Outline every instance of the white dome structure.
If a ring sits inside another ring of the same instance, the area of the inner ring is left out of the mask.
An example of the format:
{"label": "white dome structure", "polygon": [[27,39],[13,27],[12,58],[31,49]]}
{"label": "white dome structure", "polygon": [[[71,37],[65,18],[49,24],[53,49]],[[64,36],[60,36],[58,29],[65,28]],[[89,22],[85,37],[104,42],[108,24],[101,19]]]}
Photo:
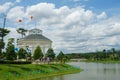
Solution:
{"label": "white dome structure", "polygon": [[29,35],[28,35],[25,37],[18,40],[18,48],[22,48],[30,50],[33,56],[34,51],[38,45],[39,46],[40,46],[43,52],[44,55],[48,49],[52,47],[52,41],[46,37],[42,35],[42,30],[38,29],[31,29],[33,30],[29,30]]}

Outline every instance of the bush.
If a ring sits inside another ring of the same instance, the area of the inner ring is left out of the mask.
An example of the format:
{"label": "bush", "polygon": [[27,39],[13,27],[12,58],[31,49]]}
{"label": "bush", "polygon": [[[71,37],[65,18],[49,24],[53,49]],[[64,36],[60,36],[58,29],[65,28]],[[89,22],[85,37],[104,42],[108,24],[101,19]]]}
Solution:
{"label": "bush", "polygon": [[29,61],[0,61],[0,64],[31,64],[31,62]]}

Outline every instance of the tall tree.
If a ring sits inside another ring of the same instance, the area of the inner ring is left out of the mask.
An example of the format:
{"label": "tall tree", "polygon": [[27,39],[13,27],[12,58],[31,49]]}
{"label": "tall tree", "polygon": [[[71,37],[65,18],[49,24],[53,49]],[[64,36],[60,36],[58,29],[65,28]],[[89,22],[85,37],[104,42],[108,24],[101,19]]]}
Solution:
{"label": "tall tree", "polygon": [[3,39],[10,31],[7,29],[0,28],[0,35],[2,41]]}
{"label": "tall tree", "polygon": [[63,52],[61,50],[57,57],[57,59],[61,61],[62,63],[63,59],[64,57],[65,59],[65,56]]}
{"label": "tall tree", "polygon": [[5,44],[3,40],[3,39],[10,31],[6,29],[0,28],[0,39],[1,37],[0,44],[0,54],[2,50],[3,49]]}
{"label": "tall tree", "polygon": [[53,49],[51,48],[49,48],[46,54],[47,56],[48,57],[54,59],[55,58],[55,54]]}
{"label": "tall tree", "polygon": [[24,35],[25,37],[27,30],[23,28],[19,28],[18,30],[17,28],[17,32],[22,35],[22,39]]}
{"label": "tall tree", "polygon": [[6,59],[9,60],[15,60],[17,56],[14,50],[14,45],[9,45],[6,50]]}
{"label": "tall tree", "polygon": [[14,38],[9,38],[8,41],[8,46],[13,44],[14,42]]}
{"label": "tall tree", "polygon": [[4,48],[5,43],[2,41],[0,41],[0,53],[2,53],[2,49]]}
{"label": "tall tree", "polygon": [[33,60],[41,59],[43,56],[43,54],[41,49],[38,45],[34,52],[33,58],[35,59]]}
{"label": "tall tree", "polygon": [[26,50],[22,48],[20,48],[18,52],[18,58],[21,59],[25,59],[27,54]]}

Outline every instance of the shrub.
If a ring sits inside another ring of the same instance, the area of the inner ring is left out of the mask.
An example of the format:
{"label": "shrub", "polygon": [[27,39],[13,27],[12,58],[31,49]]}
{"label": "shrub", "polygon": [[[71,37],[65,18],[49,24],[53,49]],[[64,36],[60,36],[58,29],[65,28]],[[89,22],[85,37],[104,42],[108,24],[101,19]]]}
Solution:
{"label": "shrub", "polygon": [[29,61],[0,61],[0,64],[31,64],[31,62]]}

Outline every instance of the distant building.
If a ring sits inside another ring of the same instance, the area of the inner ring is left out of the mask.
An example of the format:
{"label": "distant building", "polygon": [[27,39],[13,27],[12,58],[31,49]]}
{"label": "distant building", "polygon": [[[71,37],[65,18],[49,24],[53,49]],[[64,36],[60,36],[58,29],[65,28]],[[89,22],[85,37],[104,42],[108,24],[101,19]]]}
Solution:
{"label": "distant building", "polygon": [[27,51],[32,53],[33,56],[34,51],[38,45],[39,46],[40,46],[42,50],[43,54],[45,54],[48,49],[52,47],[52,41],[44,36],[42,34],[42,30],[38,29],[31,29],[33,30],[29,30],[29,35],[28,35],[25,37],[18,40],[18,48],[23,48],[27,50]]}

